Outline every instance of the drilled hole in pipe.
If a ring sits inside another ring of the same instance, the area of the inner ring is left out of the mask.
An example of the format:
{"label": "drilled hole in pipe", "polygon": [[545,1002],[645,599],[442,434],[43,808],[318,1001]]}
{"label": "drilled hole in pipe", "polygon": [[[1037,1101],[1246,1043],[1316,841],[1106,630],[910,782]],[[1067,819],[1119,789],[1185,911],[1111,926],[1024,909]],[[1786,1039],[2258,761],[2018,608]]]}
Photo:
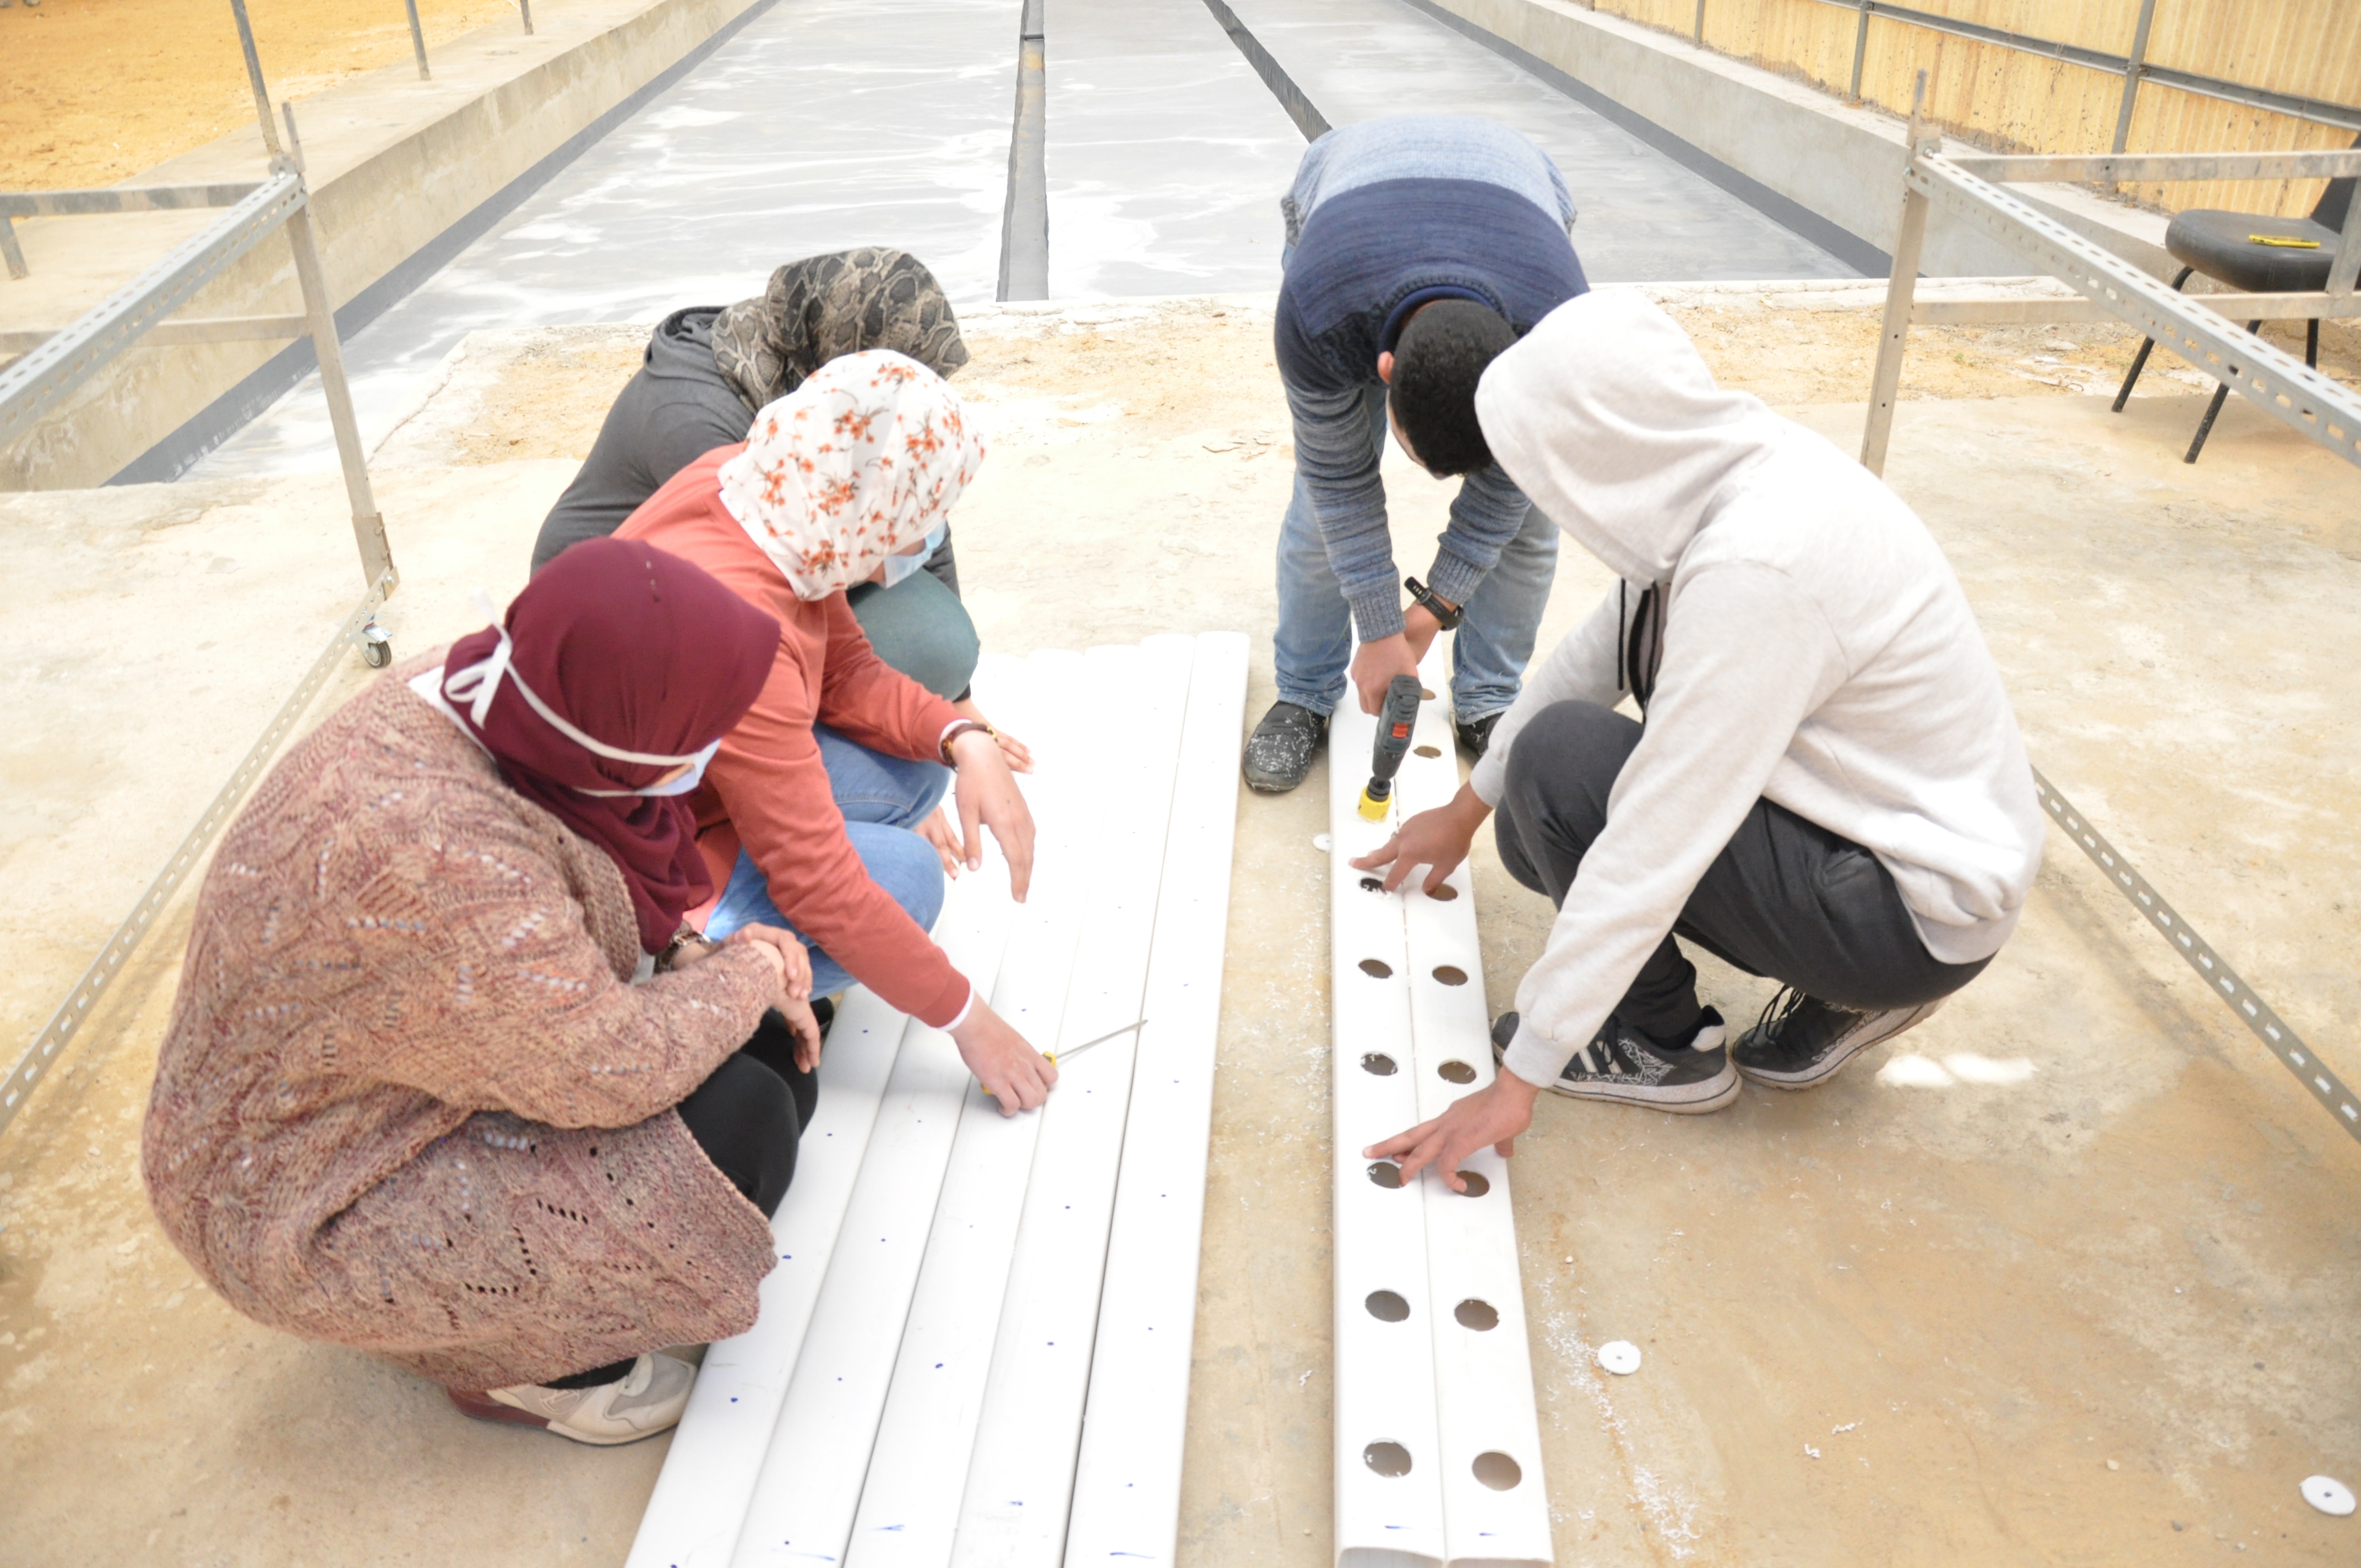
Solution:
{"label": "drilled hole in pipe", "polygon": [[1437,1069],[1438,1075],[1447,1081],[1457,1084],[1467,1084],[1475,1081],[1477,1075],[1475,1069],[1466,1062],[1455,1059],[1441,1064]]}
{"label": "drilled hole in pipe", "polygon": [[1489,1452],[1477,1455],[1471,1466],[1476,1477],[1486,1487],[1498,1491],[1505,1491],[1515,1488],[1521,1481],[1521,1469],[1510,1456],[1498,1452]]}
{"label": "drilled hole in pipe", "polygon": [[1360,1065],[1365,1071],[1377,1076],[1391,1076],[1398,1070],[1397,1064],[1392,1058],[1378,1051],[1364,1054]]}
{"label": "drilled hole in pipe", "polygon": [[1403,1297],[1392,1291],[1381,1289],[1370,1293],[1366,1299],[1365,1306],[1372,1316],[1385,1322],[1399,1322],[1406,1320],[1410,1312],[1409,1305]]}
{"label": "drilled hole in pipe", "polygon": [[1377,877],[1363,877],[1358,884],[1363,891],[1377,892],[1383,892],[1383,883],[1381,879]]}
{"label": "drilled hole in pipe", "polygon": [[1481,1299],[1470,1299],[1459,1303],[1454,1312],[1455,1320],[1465,1327],[1479,1332],[1486,1332],[1497,1327],[1499,1315],[1493,1307]]}
{"label": "drilled hole in pipe", "polygon": [[1455,986],[1464,984],[1469,980],[1466,971],[1455,966],[1442,965],[1436,967],[1433,972],[1434,979],[1445,985]]}
{"label": "drilled hole in pipe", "polygon": [[1465,1183],[1464,1196],[1479,1197],[1488,1194],[1489,1187],[1488,1180],[1479,1173],[1463,1169],[1458,1173]]}
{"label": "drilled hole in pipe", "polygon": [[1381,960],[1374,959],[1366,959],[1361,960],[1358,966],[1361,970],[1373,978],[1383,979],[1390,977],[1392,971],[1389,966]]}
{"label": "drilled hole in pipe", "polygon": [[1400,1166],[1391,1162],[1380,1161],[1372,1164],[1368,1168],[1368,1175],[1373,1183],[1382,1188],[1392,1190],[1400,1188],[1402,1184]]}
{"label": "drilled hole in pipe", "polygon": [[1413,748],[1413,753],[1422,758],[1435,758],[1441,755],[1440,750],[1433,745],[1422,744]]}
{"label": "drilled hole in pipe", "polygon": [[1368,1467],[1381,1476],[1394,1478],[1408,1475],[1411,1468],[1411,1459],[1407,1450],[1400,1444],[1389,1442],[1378,1442],[1368,1444],[1364,1453],[1364,1459]]}
{"label": "drilled hole in pipe", "polygon": [[1448,902],[1455,899],[1459,895],[1456,888],[1446,883],[1426,893],[1428,898],[1440,902]]}

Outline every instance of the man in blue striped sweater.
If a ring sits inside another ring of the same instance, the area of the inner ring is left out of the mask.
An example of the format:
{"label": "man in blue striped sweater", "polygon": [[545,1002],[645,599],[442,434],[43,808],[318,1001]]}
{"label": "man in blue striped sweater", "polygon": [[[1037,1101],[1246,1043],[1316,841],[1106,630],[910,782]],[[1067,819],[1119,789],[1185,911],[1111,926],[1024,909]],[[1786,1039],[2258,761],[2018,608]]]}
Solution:
{"label": "man in blue striped sweater", "polygon": [[[1517,696],[1554,572],[1557,531],[1493,462],[1473,409],[1477,383],[1490,359],[1587,284],[1567,235],[1576,212],[1562,175],[1540,148],[1504,126],[1471,117],[1399,116],[1350,126],[1324,135],[1307,150],[1283,207],[1287,245],[1274,338],[1296,435],[1296,482],[1278,547],[1277,701],[1246,746],[1245,777],[1258,791],[1290,791],[1305,777],[1349,679],[1365,711],[1377,712],[1391,677],[1413,672],[1437,631],[1456,627],[1451,694],[1460,744],[1480,757],[1494,722]],[[1378,466],[1390,406],[1395,438],[1431,473],[1466,476],[1425,581],[1396,575]]]}

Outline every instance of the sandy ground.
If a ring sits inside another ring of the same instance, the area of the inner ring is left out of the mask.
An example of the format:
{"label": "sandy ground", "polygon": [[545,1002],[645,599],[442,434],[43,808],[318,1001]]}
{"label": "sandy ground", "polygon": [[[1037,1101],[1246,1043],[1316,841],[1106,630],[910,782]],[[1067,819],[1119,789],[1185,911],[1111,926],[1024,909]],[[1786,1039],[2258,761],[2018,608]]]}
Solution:
{"label": "sandy ground", "polygon": [[[0,189],[75,188],[107,185],[212,141],[253,119],[253,104],[234,20],[224,0],[19,0],[0,11]],[[401,0],[252,0],[247,9],[274,101],[309,96],[358,73],[412,58],[407,15]],[[437,45],[481,26],[518,17],[513,0],[416,0],[431,60]]]}
{"label": "sandy ground", "polygon": [[[1686,1120],[1550,1101],[1513,1174],[1559,1562],[1675,1564],[2354,1561],[2361,1520],[2322,1518],[2295,1491],[2316,1470],[2361,1481],[2361,1241],[2350,1223],[2361,1155],[2069,845],[2056,837],[2020,933],[1986,975],[1927,1025],[1811,1096],[1748,1093],[1725,1114]],[[2003,667],[2037,761],[2350,1078],[2361,848],[2348,827],[2361,706],[2361,545],[2354,471],[2235,400],[2199,466],[2179,462],[2203,399],[2162,378],[2121,417],[2038,356],[2109,384],[2123,356],[2094,334],[1919,334],[1910,361],[1923,390],[1899,415],[1889,477],[1950,552]],[[180,909],[0,1146],[0,1470],[10,1475],[10,1541],[38,1562],[620,1562],[664,1444],[598,1453],[453,1417],[432,1388],[363,1358],[246,1326],[199,1288],[148,1220],[136,1171],[137,1122],[186,924]],[[38,828],[0,844],[16,967],[0,990],[0,1021],[23,1038],[151,872],[357,589],[333,479],[0,499],[0,524],[38,539],[0,652],[11,722],[0,770]],[[1014,652],[1230,626],[1255,638],[1249,718],[1270,701],[1271,552],[1290,466],[1261,301],[998,312],[975,319],[962,377],[994,449],[960,512],[963,582],[988,644]],[[1289,797],[1241,796],[1180,1558],[1191,1566],[1329,1562],[1329,1318],[1324,794],[1316,781]],[[405,649],[469,626],[466,589],[513,590],[534,528],[635,356],[636,329],[482,337],[377,462],[405,586],[388,620]],[[1730,307],[1682,313],[1718,367],[1849,447],[1872,322]],[[1549,918],[1480,842],[1476,865],[1488,997],[1504,1007]],[[1450,490],[1389,463],[1398,560],[1422,567]],[[1544,625],[1545,641],[1587,612],[1607,576],[1568,550]],[[1745,1019],[1770,988],[1706,962],[1707,999]],[[1647,1354],[1639,1376],[1606,1379],[1593,1347],[1620,1336]]]}

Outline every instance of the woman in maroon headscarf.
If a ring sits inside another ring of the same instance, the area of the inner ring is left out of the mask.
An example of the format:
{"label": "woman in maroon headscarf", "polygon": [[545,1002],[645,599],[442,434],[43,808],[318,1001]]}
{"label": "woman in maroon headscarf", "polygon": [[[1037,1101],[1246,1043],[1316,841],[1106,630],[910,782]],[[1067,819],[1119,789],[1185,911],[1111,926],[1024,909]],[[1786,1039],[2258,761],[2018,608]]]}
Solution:
{"label": "woman in maroon headscarf", "polygon": [[694,1370],[655,1349],[739,1333],[755,1320],[757,1284],[774,1262],[766,1219],[785,1191],[818,1058],[804,950],[776,927],[752,927],[712,949],[685,936],[682,914],[712,894],[684,795],[769,675],[779,627],[696,566],[646,544],[608,540],[577,546],[534,579],[497,625],[379,678],[277,763],[224,839],[204,883],[145,1127],[143,1168],[154,1209],[175,1244],[229,1305],[267,1325],[385,1355],[444,1385],[467,1413],[535,1424],[587,1442],[626,1442],[676,1423]]}

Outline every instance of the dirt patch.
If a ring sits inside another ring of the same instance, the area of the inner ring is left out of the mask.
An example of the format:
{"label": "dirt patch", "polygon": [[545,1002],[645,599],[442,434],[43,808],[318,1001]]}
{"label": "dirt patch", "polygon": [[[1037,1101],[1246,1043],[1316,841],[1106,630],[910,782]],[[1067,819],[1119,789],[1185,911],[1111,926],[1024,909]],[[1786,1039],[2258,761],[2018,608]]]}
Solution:
{"label": "dirt patch", "polygon": [[[253,103],[230,6],[220,0],[19,0],[0,13],[0,189],[82,188],[109,184],[211,142],[253,119]],[[399,0],[380,0],[364,8],[346,0],[256,0],[248,8],[273,100],[313,94],[359,73],[408,60],[412,53],[405,9]],[[518,17],[513,0],[416,0],[429,51],[476,27]]]}
{"label": "dirt patch", "polygon": [[[1903,400],[2021,398],[2049,392],[2114,395],[2137,348],[2140,334],[2125,325],[2084,323],[2050,325],[1918,327],[1911,332],[1901,391]],[[1883,322],[1875,311],[1767,312],[1759,307],[1675,306],[1669,311],[1694,339],[1721,385],[1752,391],[1775,406],[1866,401]],[[2361,331],[2348,322],[2323,323],[2320,368],[2348,386],[2361,386]],[[2141,392],[2210,391],[2217,384],[2169,353],[2153,354],[2140,384]],[[2301,323],[2266,323],[2260,336],[2300,358],[2305,350]]]}
{"label": "dirt patch", "polygon": [[[1283,406],[1252,431],[1228,429],[1239,382],[1273,377],[1270,300],[1262,296],[1063,307],[1055,315],[984,306],[962,317],[972,358],[955,383],[1004,432],[1020,427],[1052,443],[1120,416],[1206,424],[1203,440],[1232,443],[1245,455],[1290,452]],[[389,441],[380,460],[467,465],[586,455],[613,400],[642,361],[645,324],[494,330],[472,334],[423,409]],[[1777,407],[1865,401],[1882,323],[1875,310],[1776,310],[1746,302],[1669,305],[1722,385],[1752,392]],[[1915,328],[1901,389],[1904,400],[1979,400],[2114,392],[2138,345],[2137,333],[2111,323],[2059,325]],[[2347,386],[2361,386],[2361,326],[2323,323],[2321,368]],[[2142,396],[2207,392],[2215,384],[2169,354],[2156,354],[2141,381]],[[2301,324],[2268,323],[2262,335],[2299,357],[2304,347]]]}

